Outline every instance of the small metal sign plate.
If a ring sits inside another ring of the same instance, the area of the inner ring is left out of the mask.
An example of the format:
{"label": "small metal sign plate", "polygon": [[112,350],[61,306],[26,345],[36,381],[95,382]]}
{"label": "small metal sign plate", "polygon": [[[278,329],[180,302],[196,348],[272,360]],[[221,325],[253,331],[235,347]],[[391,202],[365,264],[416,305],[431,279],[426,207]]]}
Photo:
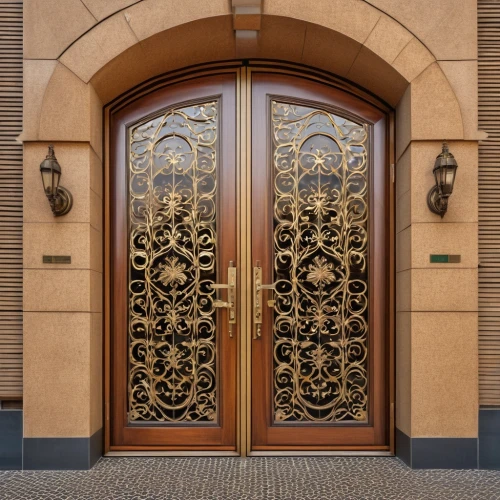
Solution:
{"label": "small metal sign plate", "polygon": [[452,263],[460,263],[461,261],[461,255],[438,254],[431,254],[430,257],[430,263],[443,263],[447,264]]}
{"label": "small metal sign plate", "polygon": [[71,264],[71,256],[61,256],[57,255],[53,256],[49,255],[43,255],[43,263],[46,264]]}

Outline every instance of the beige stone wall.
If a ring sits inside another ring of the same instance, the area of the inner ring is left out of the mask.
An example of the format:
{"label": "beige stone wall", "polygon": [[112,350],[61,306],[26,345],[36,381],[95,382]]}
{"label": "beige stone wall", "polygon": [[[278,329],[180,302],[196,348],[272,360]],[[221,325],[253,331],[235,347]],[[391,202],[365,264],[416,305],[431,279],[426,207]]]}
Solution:
{"label": "beige stone wall", "polygon": [[[47,153],[48,142],[26,142],[24,146],[24,342],[24,391],[25,437],[88,437],[102,427],[102,274],[103,270],[102,249],[102,179],[101,160],[88,142],[54,142],[56,155],[63,169],[62,183],[74,196],[74,209],[66,216],[54,220],[40,183],[39,163]],[[72,255],[71,264],[42,264],[42,255]]]}
{"label": "beige stone wall", "polygon": [[[397,162],[397,182],[396,191],[397,297],[396,341],[397,345],[397,425],[405,434],[416,437],[477,437],[478,398],[477,335],[477,271],[478,261],[477,238],[477,144],[472,141],[452,141],[449,146],[459,165],[454,193],[450,199],[449,209],[443,220],[428,210],[426,200],[427,191],[433,185],[432,166],[436,155],[440,152],[441,142],[427,141],[412,141]],[[431,254],[461,254],[461,264],[430,264]]]}
{"label": "beige stone wall", "polygon": [[[477,432],[477,152],[476,7],[475,0],[316,0],[313,5],[302,0],[264,0],[259,43],[248,56],[280,59],[314,66],[334,73],[364,87],[396,107],[397,242],[397,426],[410,436],[476,436]],[[233,58],[237,55],[229,0],[106,0],[25,0],[25,102],[24,106],[25,180],[25,432],[28,437],[88,436],[101,427],[102,205],[102,109],[105,104],[148,78],[192,64]],[[456,189],[444,220],[428,212],[425,195],[433,183],[431,169],[442,140],[448,139],[459,164]],[[54,220],[41,189],[38,167],[52,141],[63,170],[62,184],[72,191],[76,202],[71,214]],[[462,254],[462,263],[457,266],[430,266],[428,254],[447,253]],[[72,254],[71,266],[41,265],[42,254]]]}

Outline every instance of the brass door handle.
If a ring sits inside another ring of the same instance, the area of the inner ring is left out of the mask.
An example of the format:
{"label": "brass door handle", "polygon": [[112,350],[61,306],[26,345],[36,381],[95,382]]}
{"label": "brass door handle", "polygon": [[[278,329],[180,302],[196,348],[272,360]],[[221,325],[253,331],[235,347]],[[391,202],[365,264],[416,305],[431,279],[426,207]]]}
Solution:
{"label": "brass door handle", "polygon": [[[253,312],[255,329],[253,338],[257,339],[261,337],[262,320],[262,290],[268,290],[275,291],[276,287],[276,283],[270,284],[262,284],[262,269],[260,265],[260,261],[257,261],[253,271],[253,279],[254,301],[253,305],[254,307]],[[269,307],[274,307],[275,303],[275,300],[271,299],[266,302]]]}
{"label": "brass door handle", "polygon": [[231,302],[225,302],[221,300],[216,299],[213,303],[214,307],[219,308],[231,308],[233,307],[233,303]]}
{"label": "brass door handle", "polygon": [[228,308],[229,336],[233,338],[233,325],[237,323],[236,314],[236,298],[237,276],[235,264],[230,260],[228,270],[228,284],[211,284],[211,288],[216,290],[221,289],[227,289],[227,301],[224,301],[217,298],[213,303],[215,308]]}
{"label": "brass door handle", "polygon": [[276,284],[260,284],[260,282],[258,283],[256,283],[257,289],[258,291],[263,290],[275,290]]}

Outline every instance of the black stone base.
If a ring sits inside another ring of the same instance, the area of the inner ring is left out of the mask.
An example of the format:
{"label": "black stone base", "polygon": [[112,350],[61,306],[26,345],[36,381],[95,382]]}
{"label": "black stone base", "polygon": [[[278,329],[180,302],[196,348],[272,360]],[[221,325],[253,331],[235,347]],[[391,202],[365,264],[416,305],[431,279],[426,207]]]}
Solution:
{"label": "black stone base", "polygon": [[23,431],[23,412],[20,410],[0,410],[0,470],[18,470],[22,469],[22,453]]}
{"label": "black stone base", "polygon": [[[102,429],[89,438],[26,438],[22,439],[23,415],[22,410],[1,410],[0,415],[0,470],[89,470],[102,456],[103,446]],[[500,469],[500,409],[482,409],[479,413],[479,439],[471,438],[411,438],[396,428],[396,455],[411,468],[418,469]]]}
{"label": "black stone base", "polygon": [[411,467],[411,438],[403,432],[396,428],[396,456],[402,460],[405,464]]}
{"label": "black stone base", "polygon": [[500,470],[500,411],[499,407],[494,409],[481,409],[479,413],[479,468],[484,469],[493,469]]}
{"label": "black stone base", "polygon": [[94,435],[89,438],[24,438],[23,443],[23,469],[28,470],[88,470],[97,462],[102,455],[102,430],[98,430]]}
{"label": "black stone base", "polygon": [[478,440],[475,438],[411,438],[397,428],[396,430],[396,455],[409,466],[414,469],[478,469]]}

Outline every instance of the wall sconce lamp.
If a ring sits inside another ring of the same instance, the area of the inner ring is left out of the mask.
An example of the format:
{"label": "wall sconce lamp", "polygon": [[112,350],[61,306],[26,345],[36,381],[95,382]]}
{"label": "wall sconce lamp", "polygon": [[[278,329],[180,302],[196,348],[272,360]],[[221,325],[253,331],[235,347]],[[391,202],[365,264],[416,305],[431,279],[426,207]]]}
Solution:
{"label": "wall sconce lamp", "polygon": [[48,147],[48,153],[45,159],[40,165],[40,169],[44,190],[50,204],[54,216],[61,216],[66,214],[71,210],[73,202],[73,198],[70,192],[59,184],[62,171],[60,166],[55,156],[53,144]]}
{"label": "wall sconce lamp", "polygon": [[452,195],[458,165],[453,155],[449,151],[448,143],[444,142],[442,148],[442,152],[437,156],[433,170],[436,185],[428,192],[427,202],[429,209],[434,213],[443,217],[447,210],[448,204],[448,198]]}

